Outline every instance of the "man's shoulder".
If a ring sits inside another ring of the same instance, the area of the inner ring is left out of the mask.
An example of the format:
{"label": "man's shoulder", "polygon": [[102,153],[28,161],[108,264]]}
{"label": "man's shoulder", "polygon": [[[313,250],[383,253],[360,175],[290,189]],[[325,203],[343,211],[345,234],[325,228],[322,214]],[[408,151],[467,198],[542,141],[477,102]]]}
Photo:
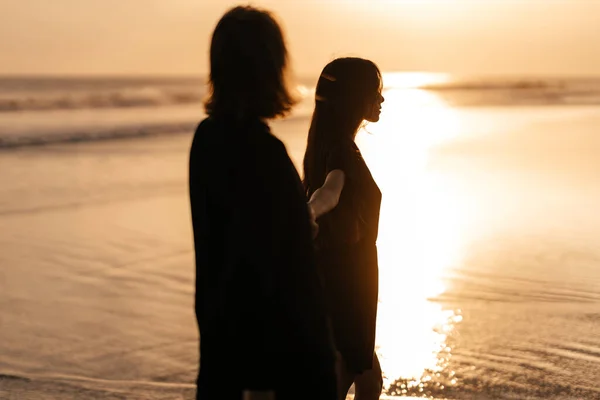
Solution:
{"label": "man's shoulder", "polygon": [[212,118],[208,117],[199,122],[195,130],[192,141],[191,150],[192,155],[199,153],[212,153],[218,150],[220,141],[222,142],[225,134],[224,129],[219,123]]}
{"label": "man's shoulder", "polygon": [[211,132],[215,130],[214,121],[212,121],[210,117],[208,117],[200,121],[195,130],[194,135],[194,141],[195,141],[204,137],[208,136]]}
{"label": "man's shoulder", "polygon": [[240,160],[259,160],[265,162],[280,162],[290,160],[285,144],[278,138],[272,134],[269,126],[261,121],[249,121],[239,122],[207,117],[198,124],[192,141],[191,152],[192,157],[202,154],[203,157],[213,158],[217,157],[236,158]]}

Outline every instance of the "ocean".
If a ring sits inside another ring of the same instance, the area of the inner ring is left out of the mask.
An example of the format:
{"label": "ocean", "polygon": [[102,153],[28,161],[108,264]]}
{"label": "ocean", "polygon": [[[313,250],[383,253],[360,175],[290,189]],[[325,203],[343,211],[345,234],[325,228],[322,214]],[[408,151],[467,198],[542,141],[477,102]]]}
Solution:
{"label": "ocean", "polygon": [[[449,399],[600,399],[600,346],[600,157],[600,78],[541,77],[457,77],[438,74],[386,73],[382,120],[365,126],[356,140],[383,193],[379,240],[380,288],[377,346],[385,376],[386,396]],[[194,260],[187,190],[187,158],[193,129],[204,116],[201,102],[207,92],[202,78],[137,78],[0,77],[0,399],[194,399],[198,357],[198,334],[193,310]],[[303,99],[291,116],[270,124],[300,170],[313,101],[314,79],[300,79],[298,89]]]}

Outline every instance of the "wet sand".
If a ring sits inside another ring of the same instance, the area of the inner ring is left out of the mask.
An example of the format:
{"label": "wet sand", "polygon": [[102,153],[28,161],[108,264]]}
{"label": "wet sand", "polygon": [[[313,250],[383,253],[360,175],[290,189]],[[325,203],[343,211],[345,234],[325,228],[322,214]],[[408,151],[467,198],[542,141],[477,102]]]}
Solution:
{"label": "wet sand", "polygon": [[[382,121],[381,130],[360,138],[360,144],[383,191],[382,230],[379,243],[382,292],[378,344],[391,393],[439,398],[508,399],[593,399],[600,395],[596,372],[600,369],[600,219],[594,209],[600,198],[597,176],[597,113],[578,114],[566,109],[554,111],[554,122],[531,111],[467,111],[460,115],[462,135],[426,149],[431,158],[421,161],[422,143],[402,135],[409,127],[397,125],[397,133]],[[189,132],[159,137],[25,148],[0,153],[0,399],[193,399],[198,356],[198,334],[193,312],[194,270],[187,186],[187,153],[191,137]],[[307,120],[292,120],[274,124],[297,165],[302,157]],[[420,139],[421,131],[409,137]]]}

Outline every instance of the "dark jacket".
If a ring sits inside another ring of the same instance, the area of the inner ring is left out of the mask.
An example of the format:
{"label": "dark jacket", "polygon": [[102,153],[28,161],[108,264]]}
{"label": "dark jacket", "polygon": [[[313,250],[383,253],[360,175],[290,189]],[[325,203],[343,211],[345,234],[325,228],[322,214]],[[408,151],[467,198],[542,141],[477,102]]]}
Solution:
{"label": "dark jacket", "polygon": [[333,348],[324,303],[322,289],[316,269],[306,199],[298,174],[282,143],[271,134],[267,125],[259,121],[240,121],[208,118],[198,126],[191,148],[189,170],[190,197],[196,256],[196,313],[201,339],[200,370],[198,384],[199,393],[226,382],[233,391],[248,389],[274,389],[287,384],[302,385],[297,379],[308,374],[333,376],[334,366]]}

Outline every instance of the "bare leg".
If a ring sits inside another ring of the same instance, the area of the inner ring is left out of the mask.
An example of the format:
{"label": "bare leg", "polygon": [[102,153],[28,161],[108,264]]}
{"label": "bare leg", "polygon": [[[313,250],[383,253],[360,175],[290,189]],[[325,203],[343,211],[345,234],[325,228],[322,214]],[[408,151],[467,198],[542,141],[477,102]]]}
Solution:
{"label": "bare leg", "polygon": [[339,352],[337,354],[337,364],[338,386],[338,392],[340,400],[345,400],[347,396],[348,391],[354,382],[356,375],[352,374],[348,369],[344,360]]}
{"label": "bare leg", "polygon": [[373,357],[373,368],[362,373],[355,377],[354,384],[355,382],[355,391],[356,393],[355,400],[379,400],[382,391],[383,385],[382,370],[377,356],[374,352]]}

